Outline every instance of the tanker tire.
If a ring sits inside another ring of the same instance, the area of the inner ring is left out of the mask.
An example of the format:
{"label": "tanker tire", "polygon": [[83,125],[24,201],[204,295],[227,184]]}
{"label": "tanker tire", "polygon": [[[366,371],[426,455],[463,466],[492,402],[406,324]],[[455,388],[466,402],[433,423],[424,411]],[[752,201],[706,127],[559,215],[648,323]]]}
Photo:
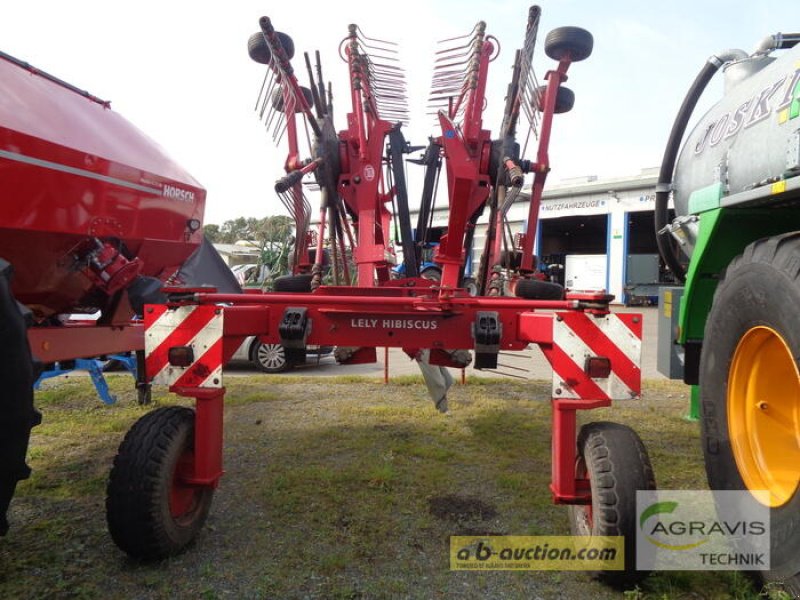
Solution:
{"label": "tanker tire", "polygon": [[41,423],[41,416],[33,407],[33,385],[36,375],[27,335],[26,309],[17,303],[12,293],[10,283],[13,271],[9,263],[0,258],[0,339],[4,340],[0,348],[0,375],[4,388],[0,400],[0,535],[5,535],[9,527],[6,515],[18,481],[29,477],[31,472],[26,460],[31,428]]}
{"label": "tanker tire", "polygon": [[302,274],[300,275],[288,275],[279,277],[274,280],[274,292],[280,292],[307,293],[311,291],[312,274]]}
{"label": "tanker tire", "polygon": [[[575,100],[575,94],[571,89],[561,85],[557,91],[554,109],[554,114],[562,114],[571,111],[574,106]],[[537,97],[539,100],[539,109],[541,112],[543,105],[545,91],[546,93],[547,86],[540,86],[537,91]]]}
{"label": "tanker tire", "polygon": [[[194,412],[191,408],[173,406],[160,408],[147,414],[138,420],[128,432],[119,448],[108,482],[106,503],[107,523],[112,539],[119,548],[135,559],[146,561],[158,560],[180,553],[196,538],[208,515],[214,491],[212,487],[180,488],[173,479],[180,458],[193,461],[194,425]],[[173,514],[178,510],[174,504],[179,501],[186,504],[184,512]],[[177,489],[184,495],[176,500]]]}
{"label": "tanker tire", "polygon": [[544,47],[546,55],[552,59],[559,61],[567,59],[573,62],[578,62],[586,59],[592,54],[593,46],[593,37],[591,33],[584,29],[577,27],[566,26],[551,30],[546,37]]}
{"label": "tanker tire", "polygon": [[533,300],[564,300],[565,289],[559,284],[535,279],[521,279],[517,281],[514,291],[517,297]]}
{"label": "tanker tire", "polygon": [[571,535],[612,536],[624,536],[625,571],[597,571],[595,577],[614,587],[630,586],[647,576],[648,572],[635,570],[637,517],[636,508],[636,491],[641,490],[656,490],[654,474],[647,451],[638,435],[628,426],[610,422],[595,422],[582,426],[577,439],[578,453],[576,464],[576,475],[589,479],[592,499],[591,505],[573,505],[569,507]]}
{"label": "tanker tire", "polygon": [[[262,64],[269,64],[271,57],[271,53],[261,32],[260,31],[250,36],[248,40],[248,53],[251,59],[256,62]],[[276,32],[278,37],[285,52],[290,60],[293,58],[295,51],[294,43],[291,37],[281,32]]]}
{"label": "tanker tire", "polygon": [[[747,246],[742,254],[731,261],[716,291],[706,325],[700,363],[701,438],[709,487],[713,490],[737,490],[746,489],[731,447],[728,423],[728,379],[733,356],[744,333],[756,326],[768,326],[782,336],[794,357],[800,356],[800,313],[796,310],[800,302],[800,233],[796,232],[757,241]],[[784,505],[770,510],[771,536],[771,571],[763,573],[765,580],[782,583],[793,597],[800,597],[800,515],[800,490],[796,490]]]}

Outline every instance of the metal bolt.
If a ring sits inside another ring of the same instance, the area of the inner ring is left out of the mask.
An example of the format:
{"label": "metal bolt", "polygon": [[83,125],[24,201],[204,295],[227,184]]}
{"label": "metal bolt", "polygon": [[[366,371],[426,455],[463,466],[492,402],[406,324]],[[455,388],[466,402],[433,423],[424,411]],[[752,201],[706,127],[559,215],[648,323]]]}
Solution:
{"label": "metal bolt", "polygon": [[151,314],[152,314],[154,309],[152,307],[148,307],[147,312]]}
{"label": "metal bolt", "polygon": [[557,395],[561,395],[562,394],[562,390],[561,388],[557,388],[554,393]]}
{"label": "metal bolt", "polygon": [[215,378],[214,377],[213,382],[215,385],[219,384],[219,378]]}
{"label": "metal bolt", "polygon": [[763,401],[761,401],[757,403],[757,407],[761,410],[764,411],[768,409],[768,405],[767,402]]}
{"label": "metal bolt", "polygon": [[633,319],[633,323],[638,323],[640,322],[640,318],[638,317],[634,317]]}
{"label": "metal bolt", "polygon": [[556,318],[556,320],[560,322],[563,321],[563,317],[559,315],[557,315]]}

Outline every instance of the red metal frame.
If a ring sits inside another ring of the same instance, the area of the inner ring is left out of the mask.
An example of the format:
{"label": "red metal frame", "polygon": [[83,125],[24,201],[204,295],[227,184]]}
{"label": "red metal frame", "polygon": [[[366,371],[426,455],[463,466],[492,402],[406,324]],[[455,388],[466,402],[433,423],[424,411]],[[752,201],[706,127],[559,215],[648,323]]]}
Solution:
{"label": "red metal frame", "polygon": [[[471,297],[457,287],[465,259],[464,240],[471,223],[489,199],[493,187],[491,134],[482,124],[488,66],[496,47],[480,25],[470,43],[475,52],[469,62],[469,72],[457,97],[450,100],[448,110],[438,112],[442,135],[437,141],[446,160],[449,201],[448,231],[441,239],[434,260],[443,266],[441,284],[415,284],[413,279],[390,282],[386,257],[390,214],[386,207],[394,192],[383,188],[384,141],[394,125],[380,118],[367,63],[361,51],[355,25],[343,43],[350,76],[351,111],[347,117],[347,128],[338,134],[340,170],[336,189],[352,218],[358,237],[353,249],[358,271],[358,287],[317,286],[312,294],[220,294],[186,289],[172,306],[191,304],[220,306],[223,313],[223,362],[230,358],[247,335],[257,335],[264,343],[286,343],[279,330],[285,314],[301,311],[312,327],[303,330],[301,344],[352,346],[358,348],[357,362],[375,361],[375,347],[430,348],[433,356],[443,357],[445,349],[474,348],[488,355],[497,350],[522,350],[530,344],[538,345],[557,373],[570,372],[563,382],[578,399],[553,398],[552,491],[556,503],[586,504],[592,500],[587,481],[575,473],[577,412],[610,405],[610,400],[584,370],[565,354],[554,343],[555,321],[582,311],[597,317],[608,313],[609,297],[601,295],[568,296],[568,300],[546,301],[497,296]],[[198,459],[192,480],[199,485],[216,485],[222,473],[222,407],[225,391],[173,386],[172,392],[197,399],[198,415],[195,452]],[[565,60],[547,74],[548,84],[541,109],[542,119],[527,234],[521,236],[523,274],[533,271],[533,245],[542,191],[549,167],[548,148],[557,92],[571,62]],[[295,171],[313,163],[299,161],[294,104],[296,98],[310,123],[314,120],[282,51],[277,43],[281,87],[288,117],[289,151],[285,169]],[[477,321],[488,319],[497,319],[498,344],[478,341]],[[500,160],[521,188],[522,167],[502,156]],[[322,208],[317,243],[319,264],[326,228],[326,210]],[[271,49],[277,41],[267,18],[261,25]]]}
{"label": "red metal frame", "polygon": [[524,273],[529,273],[535,270],[533,250],[539,217],[539,213],[544,186],[550,167],[548,150],[557,95],[560,85],[568,79],[566,74],[571,62],[563,59],[556,70],[549,71],[546,76],[548,84],[544,95],[537,158],[531,169],[534,173],[527,223],[527,231],[519,236],[522,249],[522,257],[520,271]]}
{"label": "red metal frame", "polygon": [[43,363],[49,363],[90,356],[100,356],[144,349],[144,325],[140,322],[131,322],[125,325],[113,326],[97,325],[93,322],[81,324],[77,322],[57,327],[33,327],[28,329],[28,337],[33,356]]}
{"label": "red metal frame", "polygon": [[[241,294],[195,293],[191,298],[172,306],[191,304],[224,306],[223,360],[228,361],[247,335],[257,335],[265,343],[282,343],[278,327],[287,308],[302,306],[312,324],[306,340],[306,344],[384,347],[472,348],[475,343],[472,330],[478,311],[496,312],[502,329],[500,350],[522,350],[530,344],[538,345],[552,365],[561,356],[553,351],[553,324],[562,312],[591,312],[600,316],[608,311],[602,306],[609,298],[601,295],[585,295],[558,301],[544,301],[505,297],[470,297],[464,293],[429,287],[426,291],[409,288],[384,287],[372,289],[322,286],[314,294]],[[609,406],[608,398],[582,398],[577,400],[553,398],[553,445],[551,489],[555,503],[588,503],[590,496],[586,481],[575,475],[577,411]],[[222,471],[222,444],[221,421],[224,390],[180,387],[171,389],[174,393],[197,399],[198,415],[195,451],[198,460],[192,482],[216,486]],[[581,388],[581,382],[575,380],[572,387]],[[578,374],[590,382],[589,375]]]}

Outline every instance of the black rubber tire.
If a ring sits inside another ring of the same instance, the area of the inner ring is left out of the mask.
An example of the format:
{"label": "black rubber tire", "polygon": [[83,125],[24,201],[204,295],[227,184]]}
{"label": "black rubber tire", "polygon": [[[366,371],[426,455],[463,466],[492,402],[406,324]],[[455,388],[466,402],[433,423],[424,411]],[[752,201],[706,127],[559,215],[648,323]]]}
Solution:
{"label": "black rubber tire", "polygon": [[107,488],[106,510],[108,527],[113,540],[119,548],[134,558],[147,561],[158,560],[180,553],[194,540],[205,522],[210,508],[214,490],[210,487],[197,488],[190,509],[182,515],[176,517],[171,514],[171,496],[174,473],[180,457],[193,450],[195,413],[191,408],[173,406],[156,409],[139,419],[128,432],[119,448],[110,476]]}
{"label": "black rubber tire", "polygon": [[[276,88],[273,92],[271,103],[274,109],[279,112],[284,112],[284,104],[282,92],[281,88]],[[299,87],[304,96],[308,105],[312,108],[314,105],[313,96],[312,91],[308,88],[301,86]],[[295,104],[295,113],[301,113],[302,109],[298,101]]]}
{"label": "black rubber tire", "polygon": [[564,299],[565,291],[563,287],[556,283],[532,279],[519,279],[516,283],[514,291],[517,297],[534,300],[560,300]]}
{"label": "black rubber tire", "polygon": [[545,41],[544,48],[546,55],[552,59],[560,61],[566,59],[572,62],[578,62],[586,59],[592,54],[593,46],[593,36],[589,31],[578,27],[567,26],[554,29],[547,34]]}
{"label": "black rubber tire", "polygon": [[[716,291],[706,325],[700,363],[699,383],[700,388],[701,437],[709,488],[720,490],[747,489],[738,470],[731,446],[728,426],[727,393],[730,367],[734,353],[744,333],[758,325],[771,327],[783,337],[794,357],[800,356],[800,272],[800,233],[791,233],[757,241],[747,246],[742,254],[731,261]],[[784,505],[770,510],[771,534],[771,571],[763,573],[765,580],[783,582],[792,597],[800,597],[800,504],[800,489]]]}
{"label": "black rubber tire", "polygon": [[439,267],[427,267],[421,271],[420,276],[421,278],[436,282],[441,282],[442,272]]}
{"label": "black rubber tire", "polygon": [[41,416],[33,407],[33,385],[37,375],[28,340],[27,331],[30,311],[18,304],[11,290],[12,267],[7,261],[0,259],[0,355],[0,377],[3,383],[3,391],[0,395],[0,535],[6,535],[8,528],[6,513],[18,481],[28,478],[31,472],[26,460],[31,428],[41,423]]}
{"label": "black rubber tire", "polygon": [[309,293],[311,289],[312,274],[302,274],[300,275],[287,275],[275,278],[273,287],[275,292]]}
{"label": "black rubber tire", "polygon": [[586,506],[578,505],[569,506],[570,526],[572,535],[625,536],[625,571],[602,571],[595,573],[596,577],[613,586],[626,586],[645,578],[648,572],[635,570],[637,517],[636,510],[636,491],[641,490],[655,490],[656,485],[653,471],[648,454],[639,436],[630,428],[624,425],[608,422],[596,422],[582,426],[578,436],[578,455],[576,470],[579,476],[586,476],[590,482],[592,498],[590,518]]}
{"label": "black rubber tire", "polygon": [[[561,114],[571,111],[574,106],[575,100],[575,95],[572,90],[562,85],[558,87],[554,109],[554,114]],[[547,87],[546,86],[542,86],[537,89],[537,94],[539,109],[541,111],[543,107],[544,97]]]}
{"label": "black rubber tire", "polygon": [[264,373],[273,374],[284,372],[290,369],[291,365],[287,359],[284,348],[279,344],[266,344],[259,342],[257,338],[251,347],[250,356],[252,362],[255,367]]}
{"label": "black rubber tire", "polygon": [[[248,40],[248,53],[251,59],[256,62],[262,64],[269,64],[271,57],[271,53],[261,31],[250,36]],[[294,43],[291,37],[281,32],[277,32],[278,37],[285,52],[290,60],[293,58],[295,51]]]}

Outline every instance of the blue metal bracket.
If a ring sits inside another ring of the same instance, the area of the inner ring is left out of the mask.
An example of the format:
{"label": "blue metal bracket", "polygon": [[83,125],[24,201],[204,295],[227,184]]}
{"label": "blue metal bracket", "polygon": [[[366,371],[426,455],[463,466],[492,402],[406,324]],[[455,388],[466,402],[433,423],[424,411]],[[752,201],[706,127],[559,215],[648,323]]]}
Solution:
{"label": "blue metal bracket", "polygon": [[[102,371],[103,361],[94,358],[90,359],[74,359],[74,367],[70,368],[63,368],[59,362],[53,363],[53,368],[42,372],[34,384],[34,390],[40,389],[40,385],[43,380],[67,374],[75,370],[83,370],[88,372],[91,378],[98,395],[105,404],[110,405],[116,402],[116,397],[111,394],[106,380]],[[119,361],[125,368],[129,372],[136,378],[136,359],[134,355],[128,354],[121,354],[119,355],[110,355],[108,359],[113,359]]]}

